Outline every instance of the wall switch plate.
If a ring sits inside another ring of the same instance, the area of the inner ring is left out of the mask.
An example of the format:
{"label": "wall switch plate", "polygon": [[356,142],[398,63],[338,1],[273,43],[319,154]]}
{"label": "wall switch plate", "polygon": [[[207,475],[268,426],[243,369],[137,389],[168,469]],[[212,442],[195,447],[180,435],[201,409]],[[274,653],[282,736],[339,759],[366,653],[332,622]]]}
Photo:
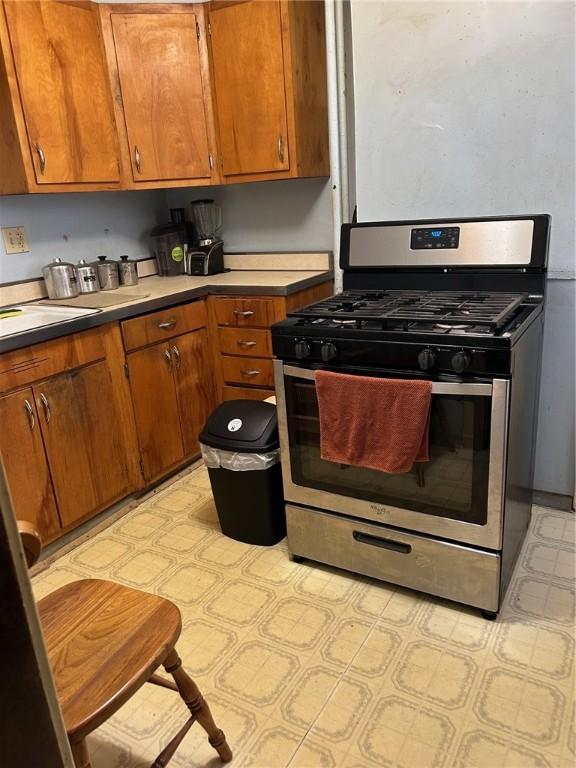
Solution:
{"label": "wall switch plate", "polygon": [[2,227],[2,235],[4,243],[5,253],[9,255],[11,254],[24,253],[29,252],[30,250],[25,229],[22,225],[17,227]]}

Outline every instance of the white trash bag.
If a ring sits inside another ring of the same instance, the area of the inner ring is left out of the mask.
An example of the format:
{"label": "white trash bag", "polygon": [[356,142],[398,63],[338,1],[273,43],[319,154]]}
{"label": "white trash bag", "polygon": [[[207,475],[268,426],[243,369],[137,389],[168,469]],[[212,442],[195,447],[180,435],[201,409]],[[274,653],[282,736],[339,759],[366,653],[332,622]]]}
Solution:
{"label": "white trash bag", "polygon": [[276,449],[272,451],[264,453],[247,453],[228,451],[211,447],[201,443],[200,445],[202,455],[205,465],[209,468],[221,468],[236,471],[242,471],[265,470],[276,464],[280,461],[280,450]]}

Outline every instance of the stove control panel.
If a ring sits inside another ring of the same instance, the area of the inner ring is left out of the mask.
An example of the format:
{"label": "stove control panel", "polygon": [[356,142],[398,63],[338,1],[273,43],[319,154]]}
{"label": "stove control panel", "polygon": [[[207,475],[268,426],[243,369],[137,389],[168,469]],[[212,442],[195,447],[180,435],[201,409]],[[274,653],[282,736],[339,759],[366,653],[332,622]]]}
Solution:
{"label": "stove control panel", "polygon": [[456,249],[459,247],[460,227],[454,227],[415,228],[411,230],[410,248],[413,250],[436,249]]}

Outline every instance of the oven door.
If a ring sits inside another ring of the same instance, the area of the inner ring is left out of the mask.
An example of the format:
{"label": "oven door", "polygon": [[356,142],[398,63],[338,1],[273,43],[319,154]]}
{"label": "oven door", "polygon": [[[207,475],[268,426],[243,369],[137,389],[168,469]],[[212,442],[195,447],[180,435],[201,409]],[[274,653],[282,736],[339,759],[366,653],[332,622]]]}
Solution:
{"label": "oven door", "polygon": [[[285,497],[286,501],[375,521],[405,529],[496,550],[501,549],[509,389],[509,381],[497,379],[489,383],[433,382],[430,424],[430,462],[416,464],[407,474],[394,474],[322,460],[320,454],[319,412],[314,380],[314,370],[285,365],[278,360],[274,362]],[[378,375],[371,372],[346,369],[346,373]]]}

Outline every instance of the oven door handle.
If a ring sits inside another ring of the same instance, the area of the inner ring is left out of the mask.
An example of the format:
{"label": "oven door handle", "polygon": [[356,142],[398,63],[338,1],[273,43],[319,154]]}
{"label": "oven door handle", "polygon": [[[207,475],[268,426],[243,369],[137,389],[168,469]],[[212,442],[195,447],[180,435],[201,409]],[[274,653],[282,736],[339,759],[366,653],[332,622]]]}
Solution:
{"label": "oven door handle", "polygon": [[365,544],[393,551],[402,554],[410,554],[412,550],[411,544],[395,541],[391,539],[383,538],[355,530],[353,533],[354,540],[361,544]]}
{"label": "oven door handle", "polygon": [[[492,384],[486,383],[450,382],[432,381],[432,394],[443,395],[453,395],[490,396],[493,394]],[[283,374],[289,377],[313,381],[315,377],[315,370],[291,366],[283,365]]]}

